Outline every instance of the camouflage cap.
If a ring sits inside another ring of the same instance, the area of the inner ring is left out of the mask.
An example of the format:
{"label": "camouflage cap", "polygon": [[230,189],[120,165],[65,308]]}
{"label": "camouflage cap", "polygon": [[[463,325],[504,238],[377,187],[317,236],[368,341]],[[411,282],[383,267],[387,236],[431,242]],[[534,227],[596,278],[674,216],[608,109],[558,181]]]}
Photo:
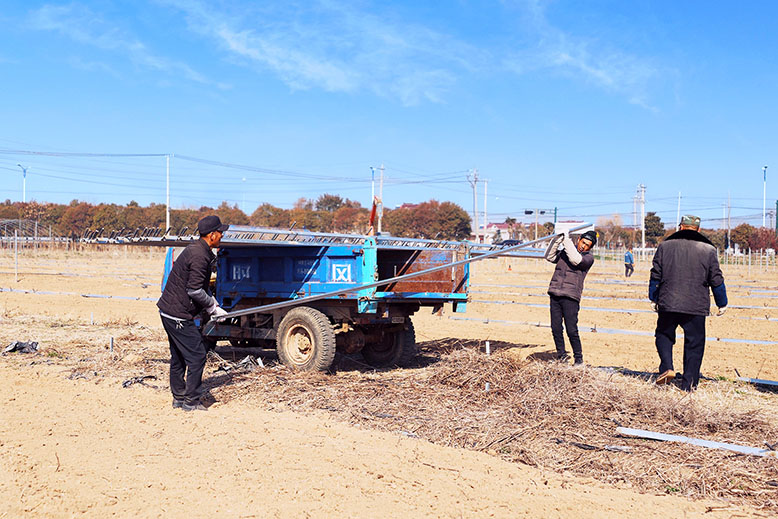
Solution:
{"label": "camouflage cap", "polygon": [[692,215],[684,215],[681,219],[681,225],[685,225],[690,226],[699,227],[701,221],[700,217]]}

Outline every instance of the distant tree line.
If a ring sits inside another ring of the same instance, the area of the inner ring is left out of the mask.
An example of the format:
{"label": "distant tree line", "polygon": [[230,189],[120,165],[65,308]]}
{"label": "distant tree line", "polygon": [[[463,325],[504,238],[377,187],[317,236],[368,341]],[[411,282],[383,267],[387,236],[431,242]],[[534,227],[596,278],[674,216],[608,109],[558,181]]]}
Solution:
{"label": "distant tree line", "polygon": [[[719,249],[725,249],[736,246],[743,250],[751,250],[778,249],[778,239],[774,230],[766,228],[758,228],[746,223],[739,224],[728,233],[726,229],[705,229],[704,222],[700,232],[704,235]],[[600,234],[600,244],[605,246],[618,247],[631,245],[640,246],[642,237],[640,229],[622,226],[619,216],[602,219],[597,222],[597,229]],[[645,219],[646,246],[654,247],[664,239],[674,233],[676,229],[666,229],[660,217],[653,212],[647,212]]]}
{"label": "distant tree line", "polygon": [[[208,206],[170,210],[170,224],[176,233],[186,226],[191,233],[201,217],[215,213],[227,224],[267,227],[307,229],[313,231],[363,234],[368,232],[370,210],[359,203],[333,194],[323,194],[316,199],[299,198],[291,209],[283,209],[268,203],[262,204],[249,216],[237,206],[222,202],[216,209]],[[125,205],[100,203],[96,205],[76,200],[66,204],[42,203],[34,201],[25,203],[6,200],[0,207],[0,219],[21,219],[37,221],[40,228],[40,234],[46,234],[50,227],[54,235],[81,235],[86,229],[127,230],[149,227],[165,227],[165,205],[153,203],[144,207],[133,201]],[[432,200],[418,204],[408,204],[384,211],[381,229],[395,236],[457,240],[467,239],[471,231],[469,214],[456,203]]]}

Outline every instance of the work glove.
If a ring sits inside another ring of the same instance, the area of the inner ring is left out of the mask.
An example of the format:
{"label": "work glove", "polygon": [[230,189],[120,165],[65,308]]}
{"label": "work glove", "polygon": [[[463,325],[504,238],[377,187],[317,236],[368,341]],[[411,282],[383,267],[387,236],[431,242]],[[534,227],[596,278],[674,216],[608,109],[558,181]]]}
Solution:
{"label": "work glove", "polygon": [[657,303],[652,301],[651,300],[650,306],[651,304],[651,307],[654,312],[658,312],[658,310],[659,308]]}
{"label": "work glove", "polygon": [[212,312],[210,314],[211,319],[214,320],[221,320],[228,312],[226,311],[222,308],[217,305],[216,305]]}
{"label": "work glove", "polygon": [[722,306],[724,307],[719,307],[716,316],[720,316],[724,314],[727,308],[727,306]]}

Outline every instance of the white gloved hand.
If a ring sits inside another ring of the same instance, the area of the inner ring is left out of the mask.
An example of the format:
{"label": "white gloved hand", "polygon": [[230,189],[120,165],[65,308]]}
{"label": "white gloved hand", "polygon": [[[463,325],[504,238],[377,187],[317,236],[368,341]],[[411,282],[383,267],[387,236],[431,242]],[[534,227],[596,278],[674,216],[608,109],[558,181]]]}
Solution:
{"label": "white gloved hand", "polygon": [[216,305],[212,312],[210,314],[211,319],[214,320],[220,320],[229,312],[227,312],[223,309],[217,305]]}
{"label": "white gloved hand", "polygon": [[727,308],[726,306],[722,306],[724,307],[719,307],[716,316],[720,316],[724,314]]}
{"label": "white gloved hand", "polygon": [[650,304],[652,309],[654,312],[658,312],[658,305],[657,303],[652,301]]}

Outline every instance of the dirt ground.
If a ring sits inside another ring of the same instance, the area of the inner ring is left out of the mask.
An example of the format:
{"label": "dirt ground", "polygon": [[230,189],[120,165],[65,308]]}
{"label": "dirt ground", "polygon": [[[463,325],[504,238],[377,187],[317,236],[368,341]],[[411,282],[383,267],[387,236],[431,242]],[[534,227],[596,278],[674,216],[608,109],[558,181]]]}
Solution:
{"label": "dirt ground", "polygon": [[[154,304],[159,292],[163,251],[116,247],[105,251],[61,252],[25,251],[20,255],[16,282],[14,256],[0,250],[0,347],[14,340],[38,340],[42,353],[35,355],[12,354],[0,358],[0,374],[5,390],[0,403],[0,517],[203,517],[218,514],[227,517],[602,517],[769,517],[767,511],[715,501],[690,501],[678,496],[639,494],[627,484],[613,485],[509,462],[491,454],[436,445],[407,434],[353,427],[325,414],[264,407],[252,399],[217,400],[205,414],[172,411],[164,378],[124,387],[121,382],[145,373],[145,366],[165,367],[165,340]],[[545,293],[552,266],[539,261],[498,259],[473,265],[472,301],[464,314],[431,315],[427,308],[414,317],[418,342],[451,338],[514,344],[517,355],[542,360],[552,352]],[[778,346],[778,274],[773,270],[724,265],[731,307],[723,317],[710,318],[703,374],[711,379],[734,379],[736,369],[742,376],[778,380],[778,357],[769,354]],[[655,371],[658,364],[651,334],[656,320],[645,298],[649,265],[640,262],[633,277],[625,281],[619,265],[600,261],[588,277],[580,318],[585,359],[588,365],[621,367],[638,371]],[[759,404],[768,416],[778,415],[774,394],[761,395]],[[702,380],[700,394],[715,386],[717,380]],[[676,367],[681,367],[682,348],[676,348]]]}

